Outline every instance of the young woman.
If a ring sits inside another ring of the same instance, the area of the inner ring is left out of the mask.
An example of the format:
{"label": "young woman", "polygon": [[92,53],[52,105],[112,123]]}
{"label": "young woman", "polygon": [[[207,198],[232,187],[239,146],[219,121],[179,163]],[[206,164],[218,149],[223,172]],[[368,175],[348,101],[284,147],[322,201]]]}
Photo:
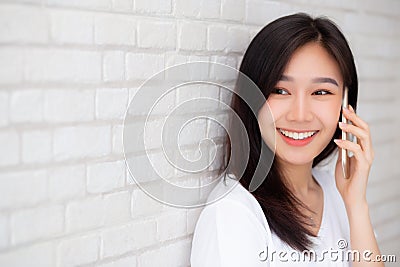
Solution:
{"label": "young woman", "polygon": [[[324,266],[383,266],[382,262],[374,261],[380,253],[371,224],[366,196],[367,181],[374,155],[368,125],[355,113],[358,89],[357,75],[352,53],[345,38],[338,28],[329,19],[323,18],[314,19],[305,14],[295,14],[277,19],[262,29],[252,41],[244,55],[240,70],[256,84],[267,100],[259,109],[256,118],[243,100],[234,95],[232,106],[245,125],[250,145],[250,154],[244,174],[240,176],[234,168],[227,170],[226,179],[218,184],[213,193],[232,189],[224,198],[204,208],[197,223],[192,243],[191,266]],[[270,143],[268,132],[270,125],[267,114],[271,110],[275,128],[275,157],[263,183],[253,192],[249,193],[249,186],[260,157],[261,142]],[[350,172],[348,180],[343,177],[340,154],[336,163],[335,176],[313,167],[335,152],[337,148],[350,150],[354,156],[350,158]],[[339,140],[342,130],[357,137],[357,143]],[[349,109],[341,109],[344,87],[348,88]],[[342,113],[353,125],[342,125],[339,120]],[[236,181],[237,186],[228,186]]]}

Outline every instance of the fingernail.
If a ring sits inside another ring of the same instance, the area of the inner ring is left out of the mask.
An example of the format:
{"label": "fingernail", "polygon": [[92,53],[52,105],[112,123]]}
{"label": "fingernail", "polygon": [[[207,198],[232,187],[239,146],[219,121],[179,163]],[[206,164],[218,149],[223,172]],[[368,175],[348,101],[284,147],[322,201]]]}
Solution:
{"label": "fingernail", "polygon": [[349,113],[349,109],[345,107],[343,107],[343,110],[345,113]]}
{"label": "fingernail", "polygon": [[346,126],[346,124],[342,122],[339,122],[339,127],[341,128],[345,128]]}
{"label": "fingernail", "polygon": [[342,140],[340,139],[334,139],[333,141],[337,144],[342,142]]}
{"label": "fingernail", "polygon": [[354,111],[354,110],[352,106],[350,105],[349,104],[349,108],[353,113]]}

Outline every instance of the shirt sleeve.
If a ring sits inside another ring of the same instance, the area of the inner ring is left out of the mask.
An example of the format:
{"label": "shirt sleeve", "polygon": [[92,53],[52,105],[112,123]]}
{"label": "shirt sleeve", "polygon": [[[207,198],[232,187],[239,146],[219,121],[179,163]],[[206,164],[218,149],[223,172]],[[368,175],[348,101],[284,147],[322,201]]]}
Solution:
{"label": "shirt sleeve", "polygon": [[191,262],[191,267],[206,267],[210,266],[215,267],[238,267],[247,266],[252,267],[265,266],[269,266],[269,262],[263,261],[262,253],[266,250],[267,242],[266,233],[262,225],[251,211],[243,205],[237,202],[224,199],[206,207],[201,214],[197,223],[192,243]]}

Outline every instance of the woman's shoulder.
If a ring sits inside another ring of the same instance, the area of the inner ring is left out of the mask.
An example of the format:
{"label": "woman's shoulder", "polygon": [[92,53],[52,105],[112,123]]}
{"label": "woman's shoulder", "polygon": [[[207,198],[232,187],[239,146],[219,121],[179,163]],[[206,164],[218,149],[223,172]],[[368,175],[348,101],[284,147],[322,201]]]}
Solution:
{"label": "woman's shoulder", "polygon": [[217,217],[227,217],[240,219],[245,214],[250,217],[254,216],[256,220],[260,212],[257,208],[258,203],[252,195],[240,183],[234,175],[228,174],[219,181],[209,195],[205,206],[200,215],[199,220],[213,220]]}
{"label": "woman's shoulder", "polygon": [[260,205],[253,195],[245,188],[233,174],[226,174],[225,179],[221,179],[209,195],[207,201],[208,205],[204,209],[202,213],[203,217],[212,217],[218,214],[221,216],[223,214],[227,216],[237,217],[241,217],[245,215],[251,219],[256,223],[265,227],[266,219],[265,221],[265,216]]}
{"label": "woman's shoulder", "polygon": [[[210,195],[209,199],[214,200],[213,202],[205,206],[200,215],[195,228],[192,244],[192,252],[191,256],[192,266],[209,266],[204,262],[212,262],[214,266],[245,266],[245,262],[260,263],[258,256],[267,243],[267,235],[263,223],[258,218],[258,210],[253,207],[252,196],[237,180],[227,178],[226,181],[221,180]],[[219,196],[221,198],[215,199]],[[220,194],[227,193],[224,195]]]}

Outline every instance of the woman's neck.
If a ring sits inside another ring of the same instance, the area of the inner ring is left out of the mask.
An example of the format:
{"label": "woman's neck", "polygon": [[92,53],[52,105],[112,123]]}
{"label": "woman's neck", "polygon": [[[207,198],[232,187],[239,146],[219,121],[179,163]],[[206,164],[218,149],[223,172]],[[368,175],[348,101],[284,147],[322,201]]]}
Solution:
{"label": "woman's neck", "polygon": [[284,161],[279,162],[282,169],[290,187],[294,194],[301,198],[305,197],[309,194],[310,190],[315,190],[315,187],[318,186],[314,180],[312,174],[312,162],[302,165],[295,165]]}

